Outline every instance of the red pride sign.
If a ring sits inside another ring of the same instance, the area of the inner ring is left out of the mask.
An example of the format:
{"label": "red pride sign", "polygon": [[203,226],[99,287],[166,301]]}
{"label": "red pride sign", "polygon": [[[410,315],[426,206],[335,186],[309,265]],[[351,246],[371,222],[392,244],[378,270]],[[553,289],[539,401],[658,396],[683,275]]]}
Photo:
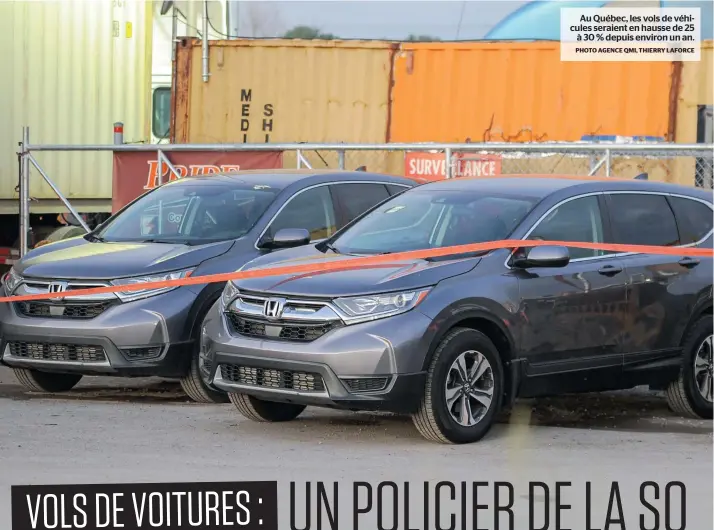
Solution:
{"label": "red pride sign", "polygon": [[[467,153],[459,153],[454,155],[454,164],[452,170],[452,177],[489,177],[501,175],[501,155],[487,155]],[[446,178],[446,159],[444,154],[440,153],[408,152],[405,156],[405,177],[418,178],[429,180],[441,180]]]}
{"label": "red pride sign", "polygon": [[[279,169],[283,167],[283,151],[238,151],[224,152],[202,151],[181,151],[169,153],[168,157],[181,178],[215,173],[254,169]],[[159,166],[156,152],[114,152],[113,161],[112,211],[115,212],[145,192],[156,187],[159,183]],[[167,165],[163,163],[161,179],[161,184],[178,179],[170,170]]]}

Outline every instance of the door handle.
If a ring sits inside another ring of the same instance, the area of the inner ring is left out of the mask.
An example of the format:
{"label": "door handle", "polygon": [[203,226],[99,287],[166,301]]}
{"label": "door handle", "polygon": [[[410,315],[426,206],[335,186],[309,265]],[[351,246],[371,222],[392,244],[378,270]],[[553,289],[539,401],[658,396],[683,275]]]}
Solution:
{"label": "door handle", "polygon": [[700,260],[698,259],[693,258],[689,257],[685,257],[678,262],[680,265],[686,268],[692,268],[696,266],[700,263]]}
{"label": "door handle", "polygon": [[624,268],[617,266],[607,265],[598,269],[598,273],[605,276],[613,276],[618,274],[622,272]]}

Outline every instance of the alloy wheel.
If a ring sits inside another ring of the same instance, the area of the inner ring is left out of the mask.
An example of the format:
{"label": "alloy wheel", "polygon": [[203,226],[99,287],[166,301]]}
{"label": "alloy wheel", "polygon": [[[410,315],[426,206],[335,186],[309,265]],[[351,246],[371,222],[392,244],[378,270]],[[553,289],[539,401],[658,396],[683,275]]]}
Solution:
{"label": "alloy wheel", "polygon": [[709,402],[713,402],[714,372],[714,362],[713,355],[714,351],[713,336],[709,335],[701,343],[694,357],[694,372],[695,384],[703,398]]}
{"label": "alloy wheel", "polygon": [[460,354],[454,361],[448,371],[445,391],[446,405],[450,415],[455,422],[464,427],[470,427],[475,425],[486,415],[490,408],[493,400],[494,384],[493,368],[486,357],[478,351],[469,350]]}

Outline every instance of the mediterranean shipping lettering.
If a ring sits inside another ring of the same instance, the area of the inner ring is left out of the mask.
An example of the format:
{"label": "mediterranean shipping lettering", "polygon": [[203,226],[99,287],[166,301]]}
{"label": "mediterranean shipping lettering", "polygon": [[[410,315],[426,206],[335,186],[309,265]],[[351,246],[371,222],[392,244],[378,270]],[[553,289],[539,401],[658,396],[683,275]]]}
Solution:
{"label": "mediterranean shipping lettering", "polygon": [[[241,89],[240,94],[240,117],[240,130],[242,134],[242,143],[248,143],[248,135],[251,129],[251,107],[253,96],[252,89]],[[270,103],[262,105],[262,121],[260,124],[260,130],[264,135],[264,143],[270,143],[270,135],[273,131],[273,123],[274,105]]]}

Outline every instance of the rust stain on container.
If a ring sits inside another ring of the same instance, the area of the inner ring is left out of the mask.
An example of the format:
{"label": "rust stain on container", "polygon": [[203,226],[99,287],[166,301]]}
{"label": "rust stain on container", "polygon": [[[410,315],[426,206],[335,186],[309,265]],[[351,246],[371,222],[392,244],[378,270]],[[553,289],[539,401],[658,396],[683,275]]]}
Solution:
{"label": "rust stain on container", "polygon": [[176,100],[174,132],[177,142],[211,143],[222,142],[248,143],[309,142],[344,142],[377,143],[386,141],[393,45],[385,42],[363,42],[272,40],[268,41],[243,40],[210,42],[210,80],[205,84],[201,77],[201,47],[199,41],[189,41],[185,47],[180,47],[177,60]]}
{"label": "rust stain on container", "polygon": [[511,43],[479,42],[475,43],[425,43],[405,44],[395,58],[390,140],[396,142],[417,142],[430,141],[457,142],[469,137],[474,141],[575,141],[588,134],[645,135],[666,137],[669,126],[669,101],[671,81],[671,63],[644,62],[640,63],[561,63],[559,43],[547,42]]}

